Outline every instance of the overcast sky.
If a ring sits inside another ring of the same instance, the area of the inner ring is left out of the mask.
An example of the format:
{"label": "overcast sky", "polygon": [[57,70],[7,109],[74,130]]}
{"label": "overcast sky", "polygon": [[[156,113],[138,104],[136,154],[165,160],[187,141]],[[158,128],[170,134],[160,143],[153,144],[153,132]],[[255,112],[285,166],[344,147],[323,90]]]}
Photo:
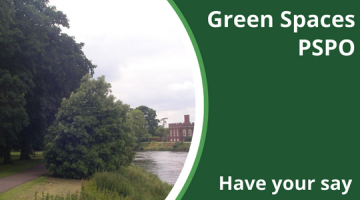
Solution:
{"label": "overcast sky", "polygon": [[190,120],[195,121],[195,95],[192,68],[197,67],[197,63],[191,62],[184,46],[184,36],[188,37],[186,31],[177,15],[166,0],[138,0],[134,1],[128,0],[104,0],[100,1],[78,0],[50,0],[50,4],[55,6],[67,15],[71,29],[63,28],[63,32],[75,37],[76,41],[85,43],[83,50],[88,59],[98,66],[95,70],[95,77],[105,75],[106,81],[111,83],[113,94],[120,100],[134,108],[141,105],[145,105],[157,111],[158,119],[168,117],[168,123],[183,122],[183,114],[190,114]]}

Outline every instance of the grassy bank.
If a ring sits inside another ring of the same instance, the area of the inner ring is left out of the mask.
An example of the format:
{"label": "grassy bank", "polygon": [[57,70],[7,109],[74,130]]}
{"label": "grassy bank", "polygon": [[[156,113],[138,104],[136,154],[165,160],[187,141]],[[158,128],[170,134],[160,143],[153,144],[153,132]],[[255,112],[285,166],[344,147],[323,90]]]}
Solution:
{"label": "grassy bank", "polygon": [[179,142],[175,143],[167,142],[157,142],[153,141],[151,142],[141,142],[140,145],[137,150],[142,151],[189,151],[190,145],[192,143],[187,143]]}
{"label": "grassy bank", "polygon": [[35,199],[35,195],[37,196],[36,200],[55,199],[59,200],[66,199],[72,200],[79,199],[95,200],[117,199],[121,200],[140,199],[154,200],[165,199],[172,188],[172,186],[166,183],[164,183],[155,175],[145,171],[144,169],[136,166],[127,166],[116,172],[101,172],[97,173],[89,180],[79,180],[55,178],[48,176],[41,177],[0,194],[0,199]]}
{"label": "grassy bank", "polygon": [[5,164],[7,165],[2,164],[2,158],[0,158],[0,178],[16,174],[38,165],[41,164],[42,158],[42,152],[36,152],[35,156],[31,155],[31,160],[19,160],[20,156],[20,152],[11,152],[13,163],[14,164]]}
{"label": "grassy bank", "polygon": [[49,176],[44,176],[23,184],[5,192],[0,194],[0,199],[22,200],[26,199],[28,200],[35,199],[35,192],[38,191],[38,197],[40,197],[43,190],[45,194],[49,193],[49,195],[61,195],[65,196],[68,193],[74,193],[81,190],[81,180],[68,179],[56,178]]}
{"label": "grassy bank", "polygon": [[136,166],[123,167],[123,168],[117,172],[104,172],[96,173],[90,181],[84,181],[82,193],[87,197],[96,197],[96,199],[109,199],[113,198],[118,199],[141,199],[154,200],[165,199],[168,194],[172,188],[172,186],[166,183],[164,183],[155,175],[145,171],[144,169]]}

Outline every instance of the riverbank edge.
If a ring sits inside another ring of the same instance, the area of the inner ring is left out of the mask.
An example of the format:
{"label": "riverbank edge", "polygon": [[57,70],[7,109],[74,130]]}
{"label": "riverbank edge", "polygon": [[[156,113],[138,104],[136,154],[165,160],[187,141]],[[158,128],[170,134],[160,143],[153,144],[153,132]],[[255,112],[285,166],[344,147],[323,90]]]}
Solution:
{"label": "riverbank edge", "polygon": [[99,172],[95,173],[91,179],[87,181],[83,181],[82,188],[82,194],[88,194],[83,196],[86,197],[90,194],[90,197],[95,197],[98,199],[148,199],[150,200],[165,199],[170,192],[173,186],[167,183],[162,181],[157,175],[147,171],[142,167],[137,166],[133,164],[133,165],[120,167],[121,169],[115,172]]}
{"label": "riverbank edge", "polygon": [[183,142],[175,142],[177,143],[169,142],[158,142],[153,141],[149,142],[141,142],[135,149],[135,151],[141,152],[148,151],[165,151],[184,152],[188,152],[190,147],[191,143]]}
{"label": "riverbank edge", "polygon": [[[111,199],[126,199],[117,194],[126,194],[130,196],[133,195],[140,198],[143,199],[164,199],[169,193],[173,186],[173,185],[162,181],[157,175],[147,171],[142,167],[132,164],[128,166],[124,166],[117,172],[96,172],[90,180],[81,180],[81,191],[68,193],[70,192],[63,190],[67,193],[49,193],[48,189],[54,187],[54,183],[47,181],[51,178],[60,179],[63,185],[68,185],[66,181],[74,181],[74,179],[65,179],[52,177],[52,175],[42,176],[26,183],[20,185],[0,194],[0,199],[33,199],[36,195],[38,200],[52,199],[58,196],[58,199],[70,199],[66,196],[71,196],[71,199],[80,199],[80,195],[90,199],[95,198],[100,200]],[[97,184],[103,185],[100,191]],[[144,195],[139,197],[138,194]],[[118,180],[124,180],[122,181],[116,181]],[[57,187],[60,187],[57,183]],[[109,185],[109,188],[105,187]],[[64,198],[60,198],[61,195]]]}

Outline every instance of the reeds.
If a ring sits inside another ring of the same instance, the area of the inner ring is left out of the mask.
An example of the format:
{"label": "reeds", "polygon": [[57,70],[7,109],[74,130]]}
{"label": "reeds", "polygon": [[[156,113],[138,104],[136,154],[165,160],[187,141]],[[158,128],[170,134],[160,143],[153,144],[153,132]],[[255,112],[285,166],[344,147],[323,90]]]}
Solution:
{"label": "reeds", "polygon": [[36,191],[35,195],[35,199],[38,200],[103,200],[111,199],[120,200],[143,200],[141,199],[154,200],[165,199],[172,187],[171,185],[164,183],[155,175],[147,172],[141,168],[133,165],[131,166],[123,167],[119,170],[115,172],[96,172],[91,179],[82,181],[82,188],[80,193],[77,192],[73,194],[68,193],[66,196],[60,195],[51,195],[42,193],[41,198]]}

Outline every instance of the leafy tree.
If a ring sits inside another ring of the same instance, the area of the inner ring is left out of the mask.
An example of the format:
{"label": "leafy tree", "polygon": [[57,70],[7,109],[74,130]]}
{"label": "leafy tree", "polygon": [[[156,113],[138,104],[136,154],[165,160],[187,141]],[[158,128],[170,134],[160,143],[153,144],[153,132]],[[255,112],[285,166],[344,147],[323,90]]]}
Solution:
{"label": "leafy tree", "polygon": [[169,132],[168,128],[164,128],[163,126],[159,126],[156,130],[154,135],[156,136],[163,137],[168,137],[169,133]]}
{"label": "leafy tree", "polygon": [[44,153],[44,159],[47,169],[56,176],[71,178],[84,178],[89,176],[98,171],[119,169],[120,166],[131,163],[135,155],[133,148],[136,143],[136,138],[128,125],[127,119],[128,105],[124,105],[121,101],[115,101],[115,97],[110,94],[110,84],[105,82],[104,75],[96,80],[90,79],[90,75],[85,75],[81,81],[80,88],[67,99],[63,99],[55,120],[49,129],[49,133],[46,137],[46,145]]}
{"label": "leafy tree", "polygon": [[32,143],[39,143],[43,138],[49,125],[55,120],[55,115],[61,103],[61,99],[69,97],[70,93],[79,87],[79,81],[87,73],[93,74],[94,65],[87,59],[82,51],[83,43],[76,43],[74,38],[60,32],[62,27],[69,28],[69,24],[65,14],[48,5],[49,0],[5,0],[0,2],[0,32],[0,63],[1,69],[6,70],[23,81],[26,86],[25,97],[26,103],[25,108],[29,117],[30,124],[19,133],[18,141],[21,146],[21,159],[29,159],[30,147]]}
{"label": "leafy tree", "polygon": [[12,162],[10,152],[13,144],[22,128],[28,125],[28,116],[26,112],[24,107],[25,103],[24,93],[25,87],[23,82],[16,76],[12,76],[8,71],[0,69],[0,148],[1,154],[4,155],[4,164],[11,164]]}
{"label": "leafy tree", "polygon": [[143,105],[138,107],[135,109],[141,110],[143,112],[145,119],[147,123],[146,126],[148,130],[148,131],[151,135],[155,135],[155,130],[157,129],[159,121],[156,117],[157,116],[156,111],[146,106]]}
{"label": "leafy tree", "polygon": [[165,121],[169,118],[163,118],[158,121],[161,122],[161,126],[164,127],[167,125],[167,121]]}
{"label": "leafy tree", "polygon": [[137,141],[140,142],[145,140],[149,138],[150,136],[146,127],[146,122],[143,114],[140,110],[134,109],[133,109],[129,112],[128,116],[129,120],[128,121],[131,128],[137,138]]}

